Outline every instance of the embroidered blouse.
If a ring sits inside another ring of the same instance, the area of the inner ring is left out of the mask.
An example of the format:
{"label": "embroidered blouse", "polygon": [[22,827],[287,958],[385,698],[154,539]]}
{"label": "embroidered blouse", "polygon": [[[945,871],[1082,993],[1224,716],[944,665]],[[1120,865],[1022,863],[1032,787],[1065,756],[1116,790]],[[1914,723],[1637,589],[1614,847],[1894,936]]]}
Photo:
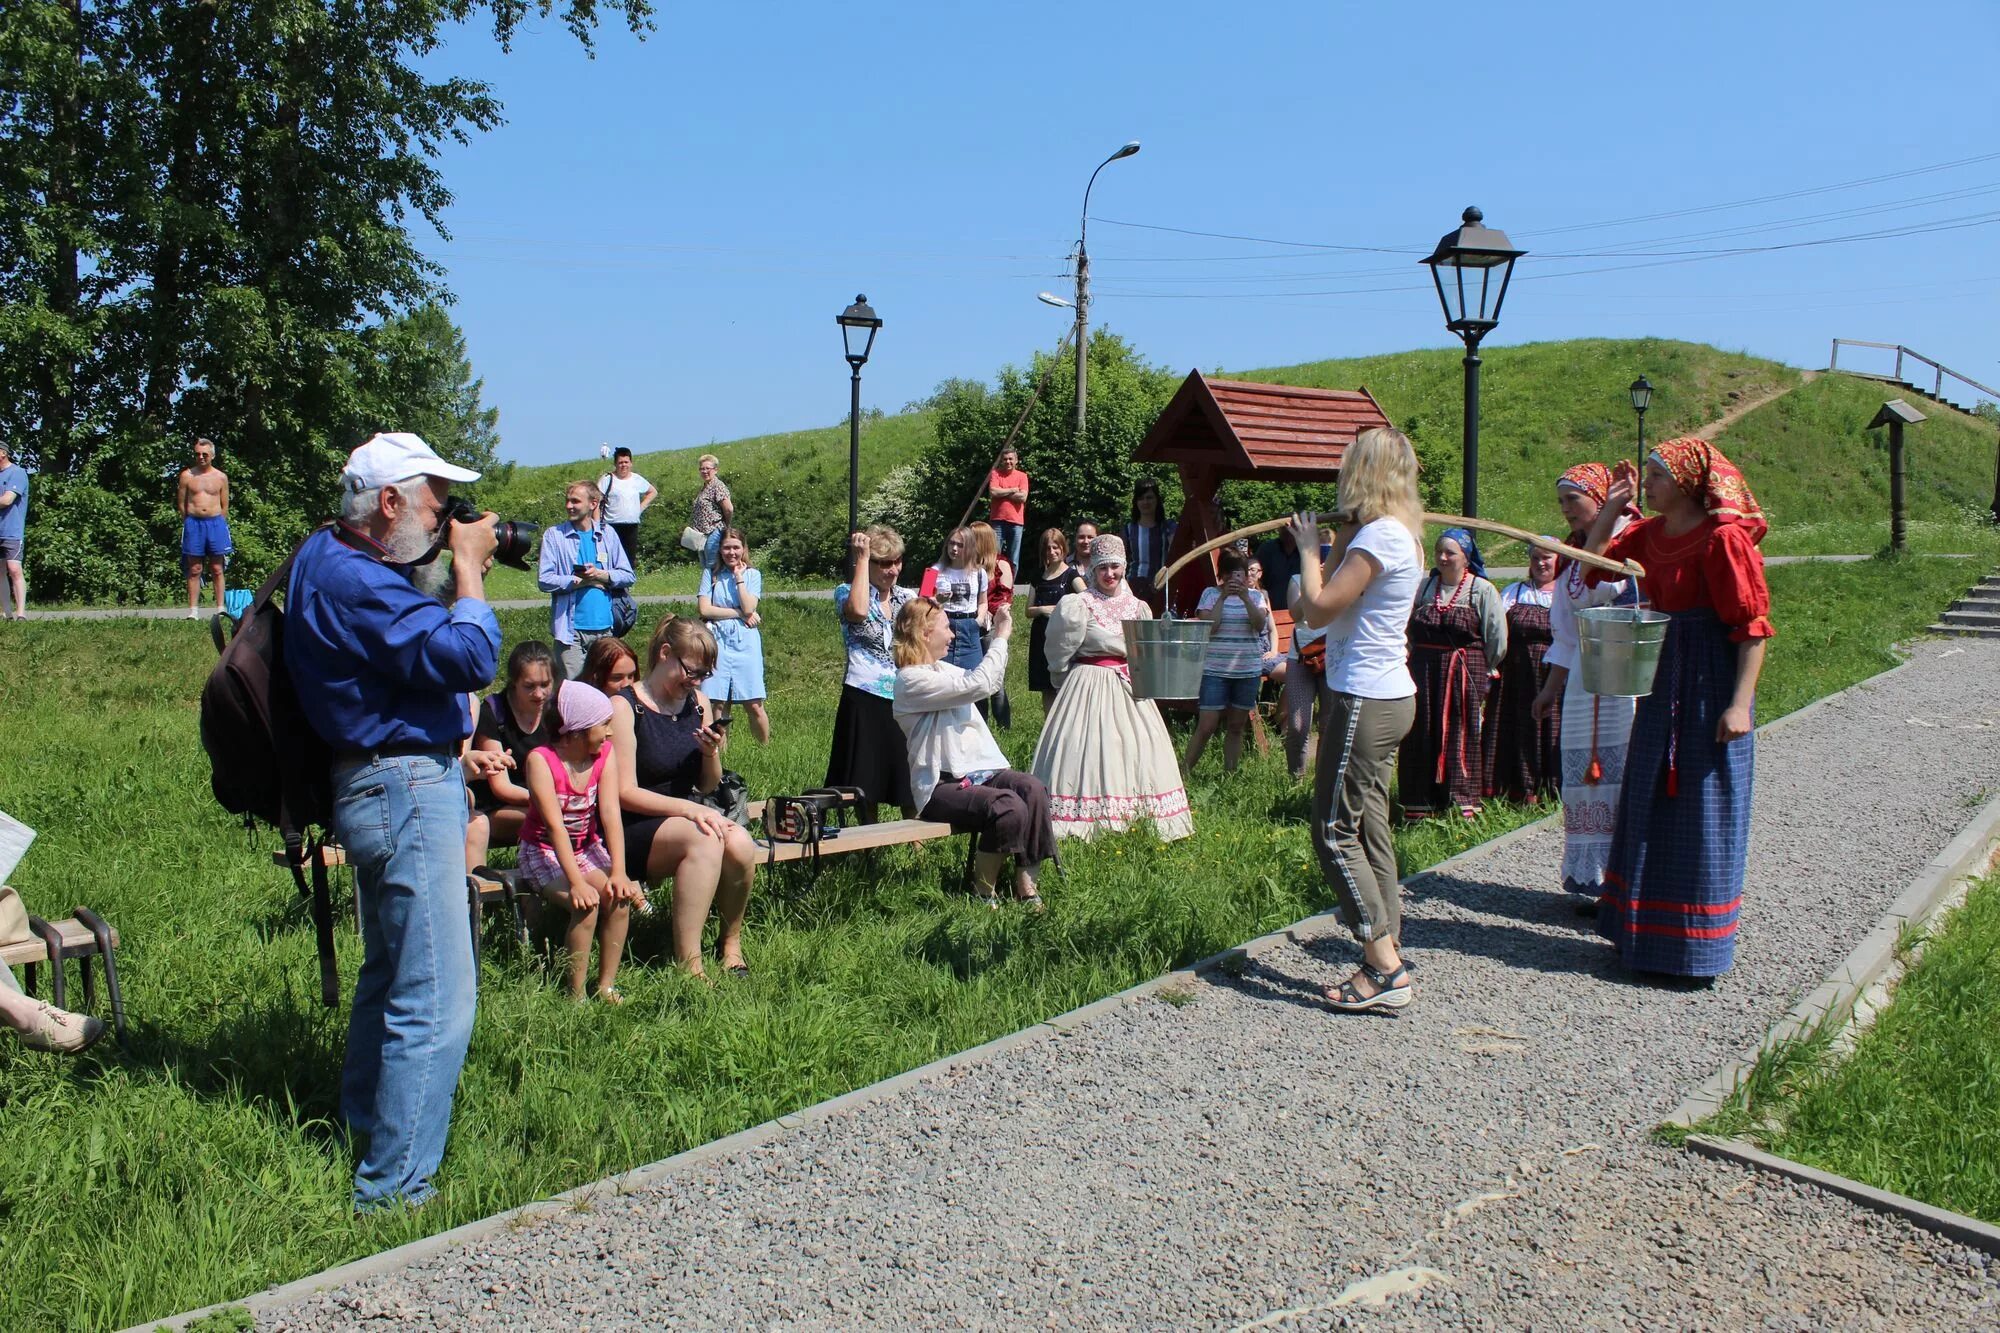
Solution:
{"label": "embroidered blouse", "polygon": [[[1742,524],[1721,524],[1707,517],[1695,529],[1675,537],[1665,533],[1663,520],[1656,516],[1639,521],[1613,537],[1604,555],[1613,560],[1636,559],[1647,571],[1641,582],[1646,601],[1655,609],[1670,613],[1710,609],[1730,630],[1733,643],[1772,637],[1776,631],[1769,618],[1770,598],[1761,555],[1750,532]],[[1586,574],[1592,585],[1614,579],[1615,575],[1593,569]]]}

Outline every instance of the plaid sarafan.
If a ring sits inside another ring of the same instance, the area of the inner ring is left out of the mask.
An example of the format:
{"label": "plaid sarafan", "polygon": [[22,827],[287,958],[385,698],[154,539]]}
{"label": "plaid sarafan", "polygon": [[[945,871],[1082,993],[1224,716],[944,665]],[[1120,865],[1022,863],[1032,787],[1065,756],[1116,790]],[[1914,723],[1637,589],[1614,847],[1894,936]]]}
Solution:
{"label": "plaid sarafan", "polygon": [[1767,519],[1739,469],[1708,441],[1693,437],[1682,437],[1658,443],[1650,454],[1670,473],[1684,494],[1700,503],[1705,512],[1720,523],[1741,523],[1751,530],[1756,542],[1768,531]]}

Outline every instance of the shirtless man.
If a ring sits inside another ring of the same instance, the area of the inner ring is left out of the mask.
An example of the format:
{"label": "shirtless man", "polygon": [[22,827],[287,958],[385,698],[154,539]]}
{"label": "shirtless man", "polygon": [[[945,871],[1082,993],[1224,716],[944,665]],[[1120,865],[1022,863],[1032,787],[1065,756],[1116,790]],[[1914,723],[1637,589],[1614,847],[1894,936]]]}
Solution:
{"label": "shirtless man", "polygon": [[194,442],[194,466],[179,473],[175,504],[183,520],[182,554],[188,601],[187,619],[199,619],[198,604],[203,567],[213,584],[217,611],[224,609],[224,572],[227,558],[234,550],[227,519],[229,501],[228,476],[213,465],[215,445],[204,437]]}

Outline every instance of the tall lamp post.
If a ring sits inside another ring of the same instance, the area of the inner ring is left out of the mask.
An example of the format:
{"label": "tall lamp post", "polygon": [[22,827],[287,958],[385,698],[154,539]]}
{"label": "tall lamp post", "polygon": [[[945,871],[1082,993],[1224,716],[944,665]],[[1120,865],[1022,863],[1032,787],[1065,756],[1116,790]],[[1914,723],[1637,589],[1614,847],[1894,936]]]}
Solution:
{"label": "tall lamp post", "polygon": [[1462,214],[1462,226],[1441,238],[1433,254],[1421,261],[1431,269],[1448,328],[1464,342],[1463,511],[1466,516],[1477,516],[1477,472],[1480,342],[1497,325],[1515,261],[1526,252],[1514,249],[1503,232],[1483,227],[1480,209],[1468,206]]}
{"label": "tall lamp post", "polygon": [[1088,310],[1088,258],[1086,246],[1089,199],[1097,174],[1111,162],[1137,154],[1141,147],[1140,141],[1134,140],[1127,142],[1097,166],[1091,175],[1085,191],[1075,267],[1076,289],[1074,304],[1076,319],[1075,350],[1075,440],[1079,445],[1084,437],[1086,417],[1087,342]]}
{"label": "tall lamp post", "polygon": [[868,304],[865,295],[857,295],[854,302],[836,318],[842,329],[846,359],[851,368],[850,445],[850,475],[848,515],[848,533],[858,530],[858,474],[861,397],[861,371],[869,357],[874,339],[883,322]]}
{"label": "tall lamp post", "polygon": [[1629,386],[1630,400],[1638,418],[1637,440],[1638,452],[1635,460],[1642,465],[1646,455],[1644,428],[1644,416],[1649,407],[1653,389],[1648,379],[1642,375]]}

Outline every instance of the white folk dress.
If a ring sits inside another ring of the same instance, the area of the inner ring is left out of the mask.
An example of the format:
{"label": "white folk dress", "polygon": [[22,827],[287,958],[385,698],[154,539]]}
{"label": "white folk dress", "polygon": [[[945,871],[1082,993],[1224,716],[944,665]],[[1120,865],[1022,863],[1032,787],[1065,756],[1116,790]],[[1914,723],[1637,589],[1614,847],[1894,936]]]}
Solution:
{"label": "white folk dress", "polygon": [[1175,750],[1154,702],[1132,697],[1122,624],[1126,619],[1152,619],[1151,610],[1122,584],[1118,595],[1106,598],[1092,591],[1064,596],[1050,618],[1044,647],[1051,678],[1059,692],[1045,723],[1031,769],[1050,792],[1052,824],[1058,837],[1091,838],[1101,832],[1118,832],[1149,821],[1162,842],[1180,839],[1193,833],[1192,817]]}
{"label": "white folk dress", "polygon": [[[1565,832],[1561,882],[1566,891],[1594,899],[1603,893],[1604,872],[1609,858],[1636,705],[1634,698],[1592,695],[1583,689],[1576,611],[1592,607],[1634,603],[1637,594],[1629,579],[1587,586],[1580,566],[1570,562],[1559,574],[1550,614],[1552,640],[1544,662],[1567,669],[1560,728],[1562,768],[1561,795]],[[1630,520],[1620,519],[1619,530]]]}

